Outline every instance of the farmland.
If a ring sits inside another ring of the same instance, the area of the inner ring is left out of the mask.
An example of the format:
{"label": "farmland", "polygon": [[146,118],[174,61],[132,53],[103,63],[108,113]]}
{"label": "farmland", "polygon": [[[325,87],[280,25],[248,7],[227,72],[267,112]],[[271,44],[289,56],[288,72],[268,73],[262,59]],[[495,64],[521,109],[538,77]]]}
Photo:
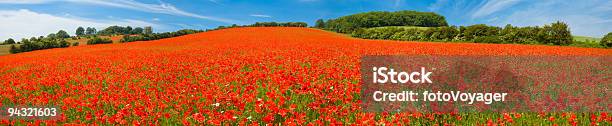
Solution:
{"label": "farmland", "polygon": [[573,36],[573,39],[576,41],[593,41],[597,42],[601,40],[601,38],[590,37],[586,36]]}
{"label": "farmland", "polygon": [[564,56],[612,56],[612,50],[606,49],[532,45],[459,43],[442,43],[356,39],[317,29],[280,27],[246,27],[223,29],[158,40],[116,44],[82,46],[34,51],[0,57],[0,86],[8,88],[0,88],[0,106],[17,104],[48,105],[58,106],[63,110],[60,119],[43,121],[0,120],[0,124],[48,123],[53,124],[103,124],[148,125],[181,124],[190,125],[213,124],[238,124],[333,125],[348,124],[377,125],[403,123],[418,125],[552,125],[587,125],[591,124],[608,125],[612,122],[612,117],[605,113],[449,113],[361,113],[359,96],[360,90],[360,73],[359,69],[360,57],[367,55],[492,55],[500,56],[511,55]]}
{"label": "farmland", "polygon": [[[87,45],[87,40],[88,42],[89,38],[83,37],[84,38],[75,39],[71,39],[69,38],[65,40],[67,41],[71,44],[76,43],[74,42],[78,42],[80,46],[81,45]],[[99,38],[107,38],[113,41],[113,43],[120,43],[120,40],[122,36],[118,35],[114,35],[116,36],[99,36]]]}
{"label": "farmland", "polygon": [[6,55],[10,54],[9,50],[10,50],[11,45],[0,45],[0,55]]}

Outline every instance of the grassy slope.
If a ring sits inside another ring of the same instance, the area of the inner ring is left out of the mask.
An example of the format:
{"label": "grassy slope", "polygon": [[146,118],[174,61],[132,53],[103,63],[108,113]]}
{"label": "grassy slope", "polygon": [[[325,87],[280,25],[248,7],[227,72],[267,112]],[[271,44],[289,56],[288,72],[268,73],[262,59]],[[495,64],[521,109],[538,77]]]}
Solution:
{"label": "grassy slope", "polygon": [[10,54],[9,50],[10,50],[11,45],[0,45],[0,55],[5,55]]}
{"label": "grassy slope", "polygon": [[576,41],[584,41],[588,40],[591,41],[596,41],[598,42],[602,39],[600,38],[591,37],[585,36],[573,36],[573,39]]}

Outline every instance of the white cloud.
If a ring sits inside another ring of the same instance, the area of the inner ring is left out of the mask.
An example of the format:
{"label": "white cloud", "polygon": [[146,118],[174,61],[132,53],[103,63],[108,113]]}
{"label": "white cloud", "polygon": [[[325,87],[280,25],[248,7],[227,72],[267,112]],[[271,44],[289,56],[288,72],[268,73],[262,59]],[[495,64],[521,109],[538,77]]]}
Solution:
{"label": "white cloud", "polygon": [[400,7],[400,6],[402,2],[402,0],[395,0],[394,3],[394,8],[396,8]]}
{"label": "white cloud", "polygon": [[260,14],[250,14],[252,15],[248,15],[254,17],[267,18],[272,18],[272,16]]}
{"label": "white cloud", "polygon": [[519,0],[490,0],[486,2],[486,3],[473,13],[472,14],[472,18],[476,18],[486,16],[496,12],[508,8],[506,7],[511,7],[511,6],[516,4],[521,1]]}
{"label": "white cloud", "polygon": [[0,3],[11,4],[39,4],[53,2],[68,2],[73,3],[88,4],[114,7],[128,9],[146,12],[153,13],[159,13],[180,16],[184,16],[197,18],[215,21],[227,23],[236,23],[237,21],[229,19],[221,18],[217,17],[207,16],[197,14],[188,12],[181,10],[170,4],[165,3],[155,4],[151,4],[143,3],[131,0],[25,0],[21,1],[17,0],[8,0],[6,1],[1,1]]}
{"label": "white cloud", "polygon": [[499,20],[497,25],[502,26],[506,24],[510,24],[520,26],[540,26],[558,21],[564,22],[568,24],[573,35],[589,36],[596,37],[601,37],[611,31],[612,27],[612,10],[606,8],[612,6],[612,2],[607,2],[604,0],[590,0],[588,1],[582,1],[578,2],[572,1],[541,1],[535,2],[528,7],[514,12],[508,16]]}
{"label": "white cloud", "polygon": [[438,0],[434,3],[432,4],[427,8],[431,11],[438,11],[440,8],[448,3],[448,0]]}
{"label": "white cloud", "polygon": [[76,28],[80,26],[87,27],[96,27],[96,29],[101,29],[112,25],[129,26],[143,27],[144,26],[151,26],[156,28],[160,28],[164,27],[164,26],[144,21],[129,19],[114,19],[113,21],[107,20],[94,20],[71,16],[66,17],[60,16],[56,16],[49,14],[35,12],[24,9],[19,10],[0,10],[0,23],[0,29],[0,40],[4,40],[10,38],[18,40],[25,38],[41,36],[45,36],[51,33],[55,33],[59,30],[64,30],[73,35]]}

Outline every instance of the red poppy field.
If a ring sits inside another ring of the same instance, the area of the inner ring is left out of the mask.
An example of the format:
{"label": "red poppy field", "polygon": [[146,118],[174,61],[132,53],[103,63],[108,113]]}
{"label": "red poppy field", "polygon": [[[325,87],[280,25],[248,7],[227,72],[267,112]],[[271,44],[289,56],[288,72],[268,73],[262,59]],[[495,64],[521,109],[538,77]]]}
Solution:
{"label": "red poppy field", "polygon": [[408,42],[355,39],[338,34],[310,28],[253,27],[249,28],[235,28],[212,31],[166,39],[130,43],[84,46],[36,51],[4,56],[0,56],[0,105],[52,105],[60,107],[62,111],[58,120],[0,120],[0,124],[100,124],[151,125],[178,124],[192,125],[211,124],[261,124],[308,125],[366,124],[371,125],[395,124],[434,125],[592,125],[611,125],[612,117],[605,112],[593,113],[393,113],[367,113],[361,112],[359,96],[360,92],[360,73],[359,69],[360,57],[368,55],[497,55],[612,56],[612,50],[608,49],[502,44]]}

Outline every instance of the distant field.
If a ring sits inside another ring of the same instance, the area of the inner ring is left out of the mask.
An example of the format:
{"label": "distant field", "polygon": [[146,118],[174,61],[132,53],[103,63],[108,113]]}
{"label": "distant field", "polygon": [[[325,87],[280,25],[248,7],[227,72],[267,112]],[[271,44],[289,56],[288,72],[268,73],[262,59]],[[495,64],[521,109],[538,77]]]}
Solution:
{"label": "distant field", "polygon": [[[70,38],[69,38],[65,40],[72,44],[73,43],[78,42],[80,46],[81,45],[87,45],[87,41],[90,39],[86,38],[83,38],[75,40],[74,40]],[[114,43],[120,43],[120,41],[122,37],[122,35],[117,35],[113,36],[98,36],[101,38],[110,38],[113,42]]]}
{"label": "distant field", "polygon": [[602,39],[600,38],[591,37],[585,36],[573,36],[573,39],[576,41],[584,41],[588,40],[591,41],[596,41],[598,42]]}
{"label": "distant field", "polygon": [[5,55],[10,54],[9,50],[10,50],[11,45],[0,45],[0,55]]}

